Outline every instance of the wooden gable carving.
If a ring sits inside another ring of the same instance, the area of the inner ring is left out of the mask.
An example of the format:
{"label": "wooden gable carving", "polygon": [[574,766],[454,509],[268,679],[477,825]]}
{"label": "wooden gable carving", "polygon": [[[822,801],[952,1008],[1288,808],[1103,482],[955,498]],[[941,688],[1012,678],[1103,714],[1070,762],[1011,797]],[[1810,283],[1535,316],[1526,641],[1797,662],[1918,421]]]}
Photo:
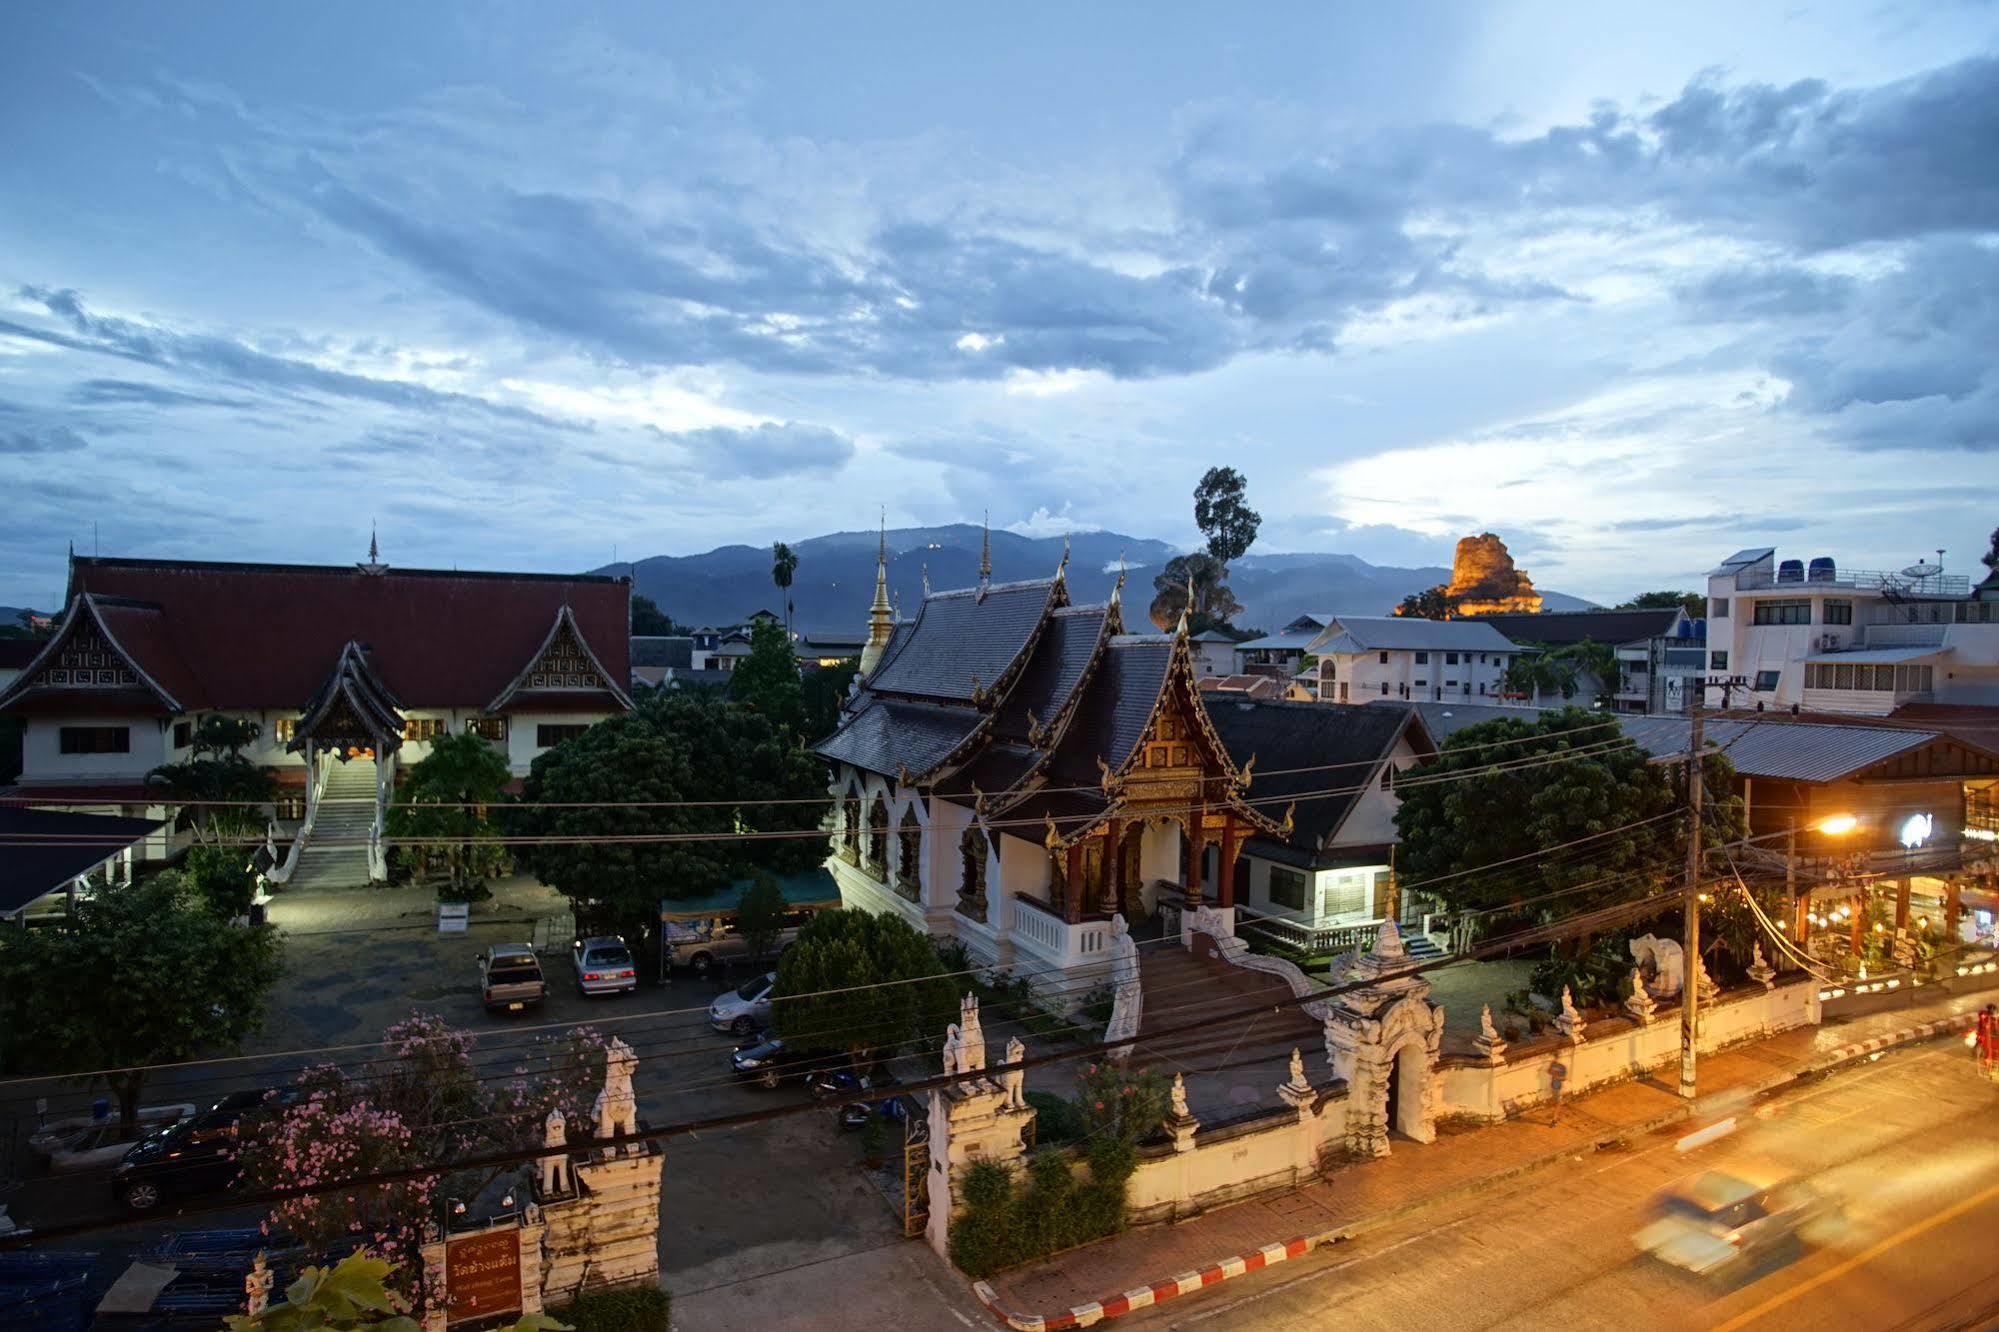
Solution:
{"label": "wooden gable carving", "polygon": [[578,638],[573,627],[565,620],[542,654],[530,668],[522,685],[525,689],[548,690],[591,690],[604,688],[605,684],[593,658]]}
{"label": "wooden gable carving", "polygon": [[140,685],[139,676],[125,656],[101,633],[93,620],[80,615],[77,621],[49,661],[37,674],[30,687],[63,688],[129,688]]}

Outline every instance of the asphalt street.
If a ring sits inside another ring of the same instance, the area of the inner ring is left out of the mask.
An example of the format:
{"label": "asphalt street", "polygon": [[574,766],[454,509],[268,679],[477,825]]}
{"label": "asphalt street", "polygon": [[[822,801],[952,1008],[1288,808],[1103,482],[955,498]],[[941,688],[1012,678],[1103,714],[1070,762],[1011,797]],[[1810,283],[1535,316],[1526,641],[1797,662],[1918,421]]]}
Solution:
{"label": "asphalt street", "polygon": [[[1713,1328],[1912,1329],[1983,1326],[1999,1309],[1999,1091],[1978,1077],[1963,1046],[1951,1041],[1894,1052],[1744,1110],[1733,1132],[1688,1152],[1678,1148],[1689,1130],[1681,1126],[1621,1151],[1569,1161],[1270,1270],[1119,1320],[1133,1327],[1316,1329],[1335,1319],[1343,1329]],[[1680,1178],[1708,1169],[1804,1175],[1839,1197],[1843,1216],[1827,1241],[1728,1282],[1705,1282],[1638,1254],[1632,1242],[1649,1199]]]}

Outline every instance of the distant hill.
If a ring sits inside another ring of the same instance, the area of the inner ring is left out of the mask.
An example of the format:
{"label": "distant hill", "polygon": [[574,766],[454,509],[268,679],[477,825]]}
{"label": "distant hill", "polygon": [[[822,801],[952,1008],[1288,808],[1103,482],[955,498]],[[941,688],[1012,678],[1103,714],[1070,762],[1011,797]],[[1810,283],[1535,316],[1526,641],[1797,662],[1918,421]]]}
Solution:
{"label": "distant hill", "polygon": [[[1302,612],[1387,615],[1405,595],[1450,580],[1450,568],[1375,566],[1355,556],[1335,553],[1281,553],[1248,555],[1231,566],[1231,587],[1246,609],[1238,624],[1273,630]],[[660,556],[602,567],[594,572],[631,574],[637,594],[651,597],[668,615],[690,626],[731,624],[764,607],[782,615],[781,593],[771,582],[769,547],[733,545],[690,556]],[[791,590],[794,629],[807,634],[854,638],[863,632],[873,587],[877,532],[833,533],[790,543],[800,561]],[[925,565],[934,590],[970,586],[977,582],[981,529],[969,523],[939,527],[891,529],[888,533],[890,595],[913,617],[920,600]],[[1153,577],[1179,551],[1164,542],[1098,531],[1071,533],[1070,581],[1077,600],[1098,600],[1108,594],[1121,553],[1128,563],[1127,620],[1137,628],[1153,595]],[[991,534],[994,581],[1047,577],[1061,558],[1062,537],[1030,538],[998,529]],[[1544,592],[1547,610],[1586,609],[1591,603],[1556,592]]]}
{"label": "distant hill", "polygon": [[[6,606],[0,606],[0,625],[17,626],[21,624],[21,617],[29,608]],[[41,615],[46,612],[34,612]]]}

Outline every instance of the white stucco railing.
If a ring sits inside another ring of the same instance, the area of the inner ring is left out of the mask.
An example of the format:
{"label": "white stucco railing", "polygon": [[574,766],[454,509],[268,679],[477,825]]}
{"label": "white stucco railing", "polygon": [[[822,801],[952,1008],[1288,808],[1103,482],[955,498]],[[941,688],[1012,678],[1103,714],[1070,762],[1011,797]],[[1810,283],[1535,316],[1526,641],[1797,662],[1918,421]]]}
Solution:
{"label": "white stucco railing", "polygon": [[1037,900],[1023,895],[1016,895],[1010,914],[1009,933],[1017,944],[1024,945],[1056,965],[1065,968],[1102,964],[1108,960],[1111,946],[1112,926],[1110,919],[1097,919],[1071,924]]}
{"label": "white stucco railing", "polygon": [[299,826],[282,861],[271,868],[264,877],[268,883],[281,885],[288,882],[296,871],[299,860],[311,837],[332,760],[328,754],[309,749],[307,760],[306,806]]}

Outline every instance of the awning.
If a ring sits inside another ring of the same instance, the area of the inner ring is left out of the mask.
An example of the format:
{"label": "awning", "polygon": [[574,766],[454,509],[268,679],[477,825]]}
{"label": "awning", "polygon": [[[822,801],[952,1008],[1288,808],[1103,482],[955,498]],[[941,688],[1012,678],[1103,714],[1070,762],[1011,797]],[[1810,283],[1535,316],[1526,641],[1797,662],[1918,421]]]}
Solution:
{"label": "awning", "polygon": [[[696,919],[734,914],[742,895],[752,882],[748,877],[734,881],[725,888],[698,897],[682,899],[663,899],[660,905],[660,920],[665,921]],[[831,873],[822,866],[796,874],[775,878],[787,906],[797,908],[812,907],[835,908],[841,906],[841,895]]]}
{"label": "awning", "polygon": [[0,806],[0,915],[10,915],[98,868],[164,826],[160,821]]}

